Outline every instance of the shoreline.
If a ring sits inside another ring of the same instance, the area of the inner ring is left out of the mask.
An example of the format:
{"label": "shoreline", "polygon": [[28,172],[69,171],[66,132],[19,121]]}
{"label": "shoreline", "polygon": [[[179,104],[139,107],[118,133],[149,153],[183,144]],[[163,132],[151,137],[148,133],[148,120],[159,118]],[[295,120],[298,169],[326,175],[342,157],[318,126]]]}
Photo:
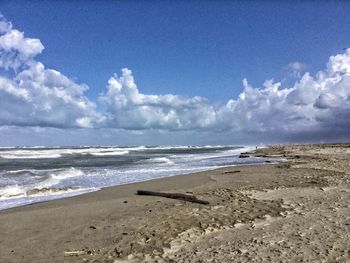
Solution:
{"label": "shoreline", "polygon": [[[166,190],[166,185],[171,185],[172,188],[174,187],[172,180],[167,180],[173,177],[179,177],[178,180],[173,180],[177,183],[184,181],[189,176],[207,176],[212,172],[222,173],[223,172],[229,171],[235,168],[239,169],[240,167],[251,166],[272,165],[277,164],[265,163],[261,163],[257,164],[253,163],[251,164],[247,164],[233,165],[201,171],[196,172],[173,175],[161,177],[143,181],[127,183],[123,184],[105,187],[97,190],[76,195],[51,200],[47,200],[24,205],[20,206],[13,207],[0,210],[0,216],[2,212],[3,213],[12,212],[9,210],[14,210],[19,211],[26,208],[27,206],[32,208],[38,205],[44,208],[53,206],[48,203],[57,202],[57,206],[62,201],[67,199],[67,202],[63,202],[62,205],[66,205],[63,203],[69,203],[74,200],[69,199],[80,199],[79,196],[83,200],[89,199],[99,198],[103,196],[111,194],[111,192],[117,191],[119,190],[126,195],[119,195],[115,196],[115,198],[130,197],[137,193],[129,193],[129,189],[140,189],[144,186],[146,187],[150,186],[153,190],[152,185],[164,185]],[[178,189],[184,189],[182,184],[174,189],[169,189],[169,191]],[[96,194],[96,195],[89,197],[85,195],[94,195],[92,194]],[[102,192],[107,192],[105,193],[97,194],[97,192]],[[162,179],[165,182],[161,182]],[[199,182],[196,180],[196,184]],[[190,189],[193,186],[189,186]],[[195,185],[199,187],[200,185]]]}
{"label": "shoreline", "polygon": [[[350,252],[346,245],[350,242],[349,230],[350,209],[348,201],[350,197],[349,163],[350,145],[289,145],[259,149],[248,155],[284,156],[288,162],[276,164],[257,164],[225,167],[207,171],[161,178],[140,182],[104,188],[98,191],[76,196],[7,209],[0,211],[0,262],[87,262],[167,262],[171,261],[202,262],[210,261],[217,262],[237,261],[246,262],[267,260],[272,261],[282,260],[291,262],[302,259],[317,261],[325,259],[342,262],[350,259]],[[195,204],[183,201],[160,197],[135,195],[137,190],[145,190],[191,194],[202,200],[210,201],[209,205]]]}
{"label": "shoreline", "polygon": [[[149,164],[149,166],[142,167],[142,172],[137,172],[136,169],[141,169],[130,165],[132,173],[128,174],[128,169],[113,177],[117,179],[109,179],[114,176],[105,175],[102,170],[95,172],[94,169],[74,167],[74,163],[70,166],[55,169],[47,168],[49,175],[40,182],[33,182],[22,185],[21,183],[15,184],[4,188],[4,193],[0,191],[3,199],[0,202],[0,211],[23,206],[60,199],[63,199],[98,191],[105,188],[134,183],[175,176],[219,169],[223,167],[227,167],[225,160],[214,164],[208,163],[198,165],[194,165],[189,162],[184,165],[177,166],[177,158],[165,157],[159,158],[150,156],[144,160],[140,157],[140,163]],[[220,149],[217,158],[224,158],[225,154],[229,155],[233,154],[238,156],[243,151],[251,150],[252,146],[227,146],[226,148],[222,146],[202,146],[206,148]],[[28,171],[34,175],[39,174],[41,177],[40,169],[34,169],[25,168],[11,171],[10,174],[29,170]],[[240,160],[237,158],[233,158],[231,166],[238,165],[240,163],[245,164],[246,160]],[[185,147],[181,146],[175,148],[199,148],[197,147]],[[251,163],[259,163],[259,160],[252,160]],[[151,148],[162,149],[165,147],[148,147]],[[69,177],[73,177],[73,182],[69,182]],[[102,179],[106,176],[106,184]],[[90,176],[94,178],[94,182],[91,181]],[[117,170],[109,169],[113,172],[117,172]],[[60,183],[68,178],[66,182]],[[95,176],[96,172],[100,177]],[[156,161],[152,165],[152,160]],[[5,172],[5,180],[7,178]],[[86,181],[91,183],[83,183]],[[139,162],[135,161],[136,165]],[[169,171],[166,166],[169,166]],[[85,177],[81,176],[82,173]]]}

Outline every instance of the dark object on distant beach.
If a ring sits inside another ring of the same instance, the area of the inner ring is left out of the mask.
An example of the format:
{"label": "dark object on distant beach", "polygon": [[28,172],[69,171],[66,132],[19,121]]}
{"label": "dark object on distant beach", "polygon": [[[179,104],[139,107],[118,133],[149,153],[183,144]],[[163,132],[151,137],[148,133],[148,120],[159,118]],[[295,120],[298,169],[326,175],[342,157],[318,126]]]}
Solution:
{"label": "dark object on distant beach", "polygon": [[195,197],[195,196],[178,193],[167,193],[157,192],[142,190],[137,190],[137,195],[144,195],[155,196],[159,196],[172,199],[177,199],[190,202],[202,204],[209,204],[209,202],[204,200],[200,200]]}
{"label": "dark object on distant beach", "polygon": [[235,170],[233,171],[226,171],[222,173],[225,174],[229,174],[234,173],[238,173],[241,171],[239,170]]}
{"label": "dark object on distant beach", "polygon": [[239,156],[239,158],[249,158],[250,156],[251,155],[247,152],[242,152]]}

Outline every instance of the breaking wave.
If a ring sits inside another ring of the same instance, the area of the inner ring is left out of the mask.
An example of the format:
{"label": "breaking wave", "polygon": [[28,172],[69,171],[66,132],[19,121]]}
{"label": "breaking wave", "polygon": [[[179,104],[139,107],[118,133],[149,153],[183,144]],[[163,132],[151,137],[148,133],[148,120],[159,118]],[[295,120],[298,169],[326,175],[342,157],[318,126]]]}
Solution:
{"label": "breaking wave", "polygon": [[21,187],[17,185],[13,185],[15,186],[10,186],[0,189],[0,200],[2,199],[17,198],[21,197],[38,196],[42,196],[56,194],[62,194],[66,193],[77,192],[86,190],[87,189],[77,188],[66,187],[62,188],[56,188],[52,187],[52,188],[47,187],[39,188],[28,189],[25,187]]}
{"label": "breaking wave", "polygon": [[18,150],[19,149],[8,149],[0,151],[0,158],[7,159],[51,159],[64,157],[84,155],[105,156],[111,156],[129,154],[129,149],[121,148],[88,148],[78,149],[55,149],[57,148],[49,149],[35,148],[31,149],[27,148]]}
{"label": "breaking wave", "polygon": [[175,163],[168,158],[166,157],[157,157],[149,159],[148,159],[143,162],[150,163],[162,163],[169,164],[173,164]]}

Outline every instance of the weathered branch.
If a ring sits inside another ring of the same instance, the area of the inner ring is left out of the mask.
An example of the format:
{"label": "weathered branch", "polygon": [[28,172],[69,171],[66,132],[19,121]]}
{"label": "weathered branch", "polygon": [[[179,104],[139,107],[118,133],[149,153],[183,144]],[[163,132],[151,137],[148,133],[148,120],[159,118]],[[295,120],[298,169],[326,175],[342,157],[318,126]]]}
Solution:
{"label": "weathered branch", "polygon": [[235,170],[233,171],[226,171],[222,173],[225,174],[229,174],[236,173],[240,173],[240,171],[239,170]]}
{"label": "weathered branch", "polygon": [[88,253],[85,251],[64,251],[64,255],[67,256],[75,256],[84,255]]}
{"label": "weathered branch", "polygon": [[137,190],[137,195],[144,195],[155,196],[159,196],[172,199],[176,199],[190,202],[202,204],[209,204],[209,202],[204,200],[197,199],[195,196],[178,193],[168,193],[156,192],[144,190]]}

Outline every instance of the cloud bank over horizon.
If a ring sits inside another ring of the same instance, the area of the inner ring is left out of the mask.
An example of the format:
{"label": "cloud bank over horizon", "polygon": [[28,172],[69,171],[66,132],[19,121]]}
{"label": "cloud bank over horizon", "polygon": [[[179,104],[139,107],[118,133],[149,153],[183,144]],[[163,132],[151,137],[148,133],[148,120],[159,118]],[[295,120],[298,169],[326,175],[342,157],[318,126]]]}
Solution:
{"label": "cloud bank over horizon", "polygon": [[[106,89],[94,102],[86,97],[87,85],[78,83],[56,70],[47,68],[35,58],[44,51],[44,47],[39,39],[25,37],[23,32],[14,29],[12,24],[1,17],[0,22],[0,127],[34,127],[68,129],[72,128],[117,129],[129,131],[139,131],[156,130],[172,132],[185,132],[189,131],[238,134],[242,137],[259,134],[266,138],[273,136],[299,139],[304,136],[313,136],[326,141],[337,136],[350,139],[350,49],[329,58],[325,68],[313,75],[305,71],[307,66],[299,62],[290,63],[286,68],[297,80],[293,85],[283,87],[282,82],[268,80],[260,87],[252,87],[246,79],[243,80],[243,90],[237,99],[229,99],[226,103],[216,104],[201,96],[187,97],[171,94],[155,95],[143,94],[136,84],[131,70],[124,68],[120,76],[114,74],[108,81]],[[105,110],[97,110],[97,105]]]}

